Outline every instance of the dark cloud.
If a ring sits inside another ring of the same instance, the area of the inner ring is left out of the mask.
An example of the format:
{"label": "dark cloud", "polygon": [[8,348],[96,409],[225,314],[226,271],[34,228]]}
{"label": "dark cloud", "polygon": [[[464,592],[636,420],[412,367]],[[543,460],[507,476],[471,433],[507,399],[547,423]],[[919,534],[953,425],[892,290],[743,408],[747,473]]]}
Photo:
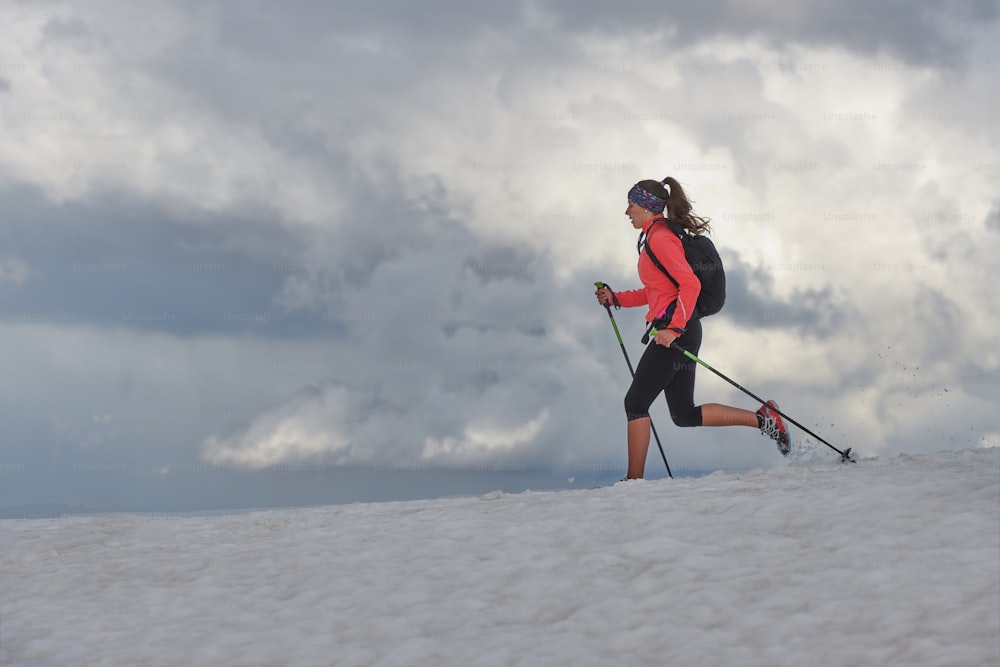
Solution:
{"label": "dark cloud", "polygon": [[568,0],[558,0],[542,5],[553,9],[565,24],[574,29],[662,32],[679,47],[712,38],[757,36],[764,38],[780,47],[796,44],[840,47],[869,56],[887,53],[917,65],[953,67],[962,63],[965,55],[965,33],[979,25],[995,21],[1000,13],[996,0],[926,0],[919,2],[868,2],[864,0],[830,3],[817,0],[796,3],[794,7],[779,2],[724,0],[686,0],[668,5],[652,0],[641,0],[623,5],[591,5],[584,7]]}
{"label": "dark cloud", "polygon": [[819,289],[793,289],[791,297],[784,299],[776,296],[774,284],[777,276],[793,282],[799,274],[814,274],[818,271],[833,271],[832,267],[819,262],[808,264],[789,264],[758,268],[749,266],[735,253],[727,253],[725,259],[727,282],[727,299],[723,314],[742,325],[753,328],[774,329],[789,329],[825,340],[842,333],[843,326],[854,314],[848,304],[829,285]]}
{"label": "dark cloud", "polygon": [[467,257],[462,266],[473,274],[483,283],[500,280],[508,280],[521,281],[531,284],[533,280],[533,272],[532,267],[535,261],[532,255],[509,247],[488,249],[477,257]]}
{"label": "dark cloud", "polygon": [[93,33],[84,21],[77,18],[67,20],[58,18],[55,18],[46,22],[44,26],[43,33],[47,40],[68,41],[82,39],[93,36]]}
{"label": "dark cloud", "polygon": [[482,32],[538,31],[538,35],[595,32],[659,32],[679,47],[714,38],[757,36],[771,41],[780,47],[795,43],[838,46],[867,55],[887,52],[916,64],[953,66],[963,59],[966,31],[996,20],[1000,14],[996,0],[932,0],[873,3],[861,0],[833,3],[811,0],[789,7],[779,2],[723,0],[685,0],[667,5],[656,0],[635,0],[622,4],[581,3],[564,0],[542,0],[472,6],[456,0],[439,0],[418,4],[394,0],[376,4],[357,0],[330,4],[319,2],[297,3],[294,11],[275,11],[274,6],[264,2],[244,4],[238,13],[221,4],[210,13],[224,44],[249,52],[257,51],[282,59],[294,59],[328,46],[329,34],[374,36],[412,56],[419,36],[420,50],[444,52],[457,41]]}
{"label": "dark cloud", "polygon": [[925,327],[936,334],[932,340],[946,340],[949,335],[956,331],[962,320],[962,315],[958,305],[943,289],[929,288],[920,292],[915,303],[915,313],[919,326]]}
{"label": "dark cloud", "polygon": [[59,205],[47,201],[36,191],[24,188],[0,191],[5,222],[0,231],[0,247],[29,266],[29,278],[17,289],[7,293],[1,320],[10,323],[42,323],[102,326],[190,335],[227,332],[272,336],[293,336],[311,333],[336,334],[336,322],[284,312],[273,303],[287,276],[299,267],[284,262],[282,257],[300,256],[301,244],[266,217],[217,216],[191,211],[181,217],[158,204],[127,195],[104,195],[90,202]]}
{"label": "dark cloud", "polygon": [[1000,203],[995,203],[985,219],[984,223],[986,228],[993,231],[1000,232]]}
{"label": "dark cloud", "polygon": [[[197,20],[197,28],[140,66],[149,68],[175,88],[234,122],[254,121],[264,132],[304,136],[303,146],[322,147],[332,135],[349,137],[358,125],[373,127],[394,122],[393,101],[449,70],[501,68],[500,74],[529,69],[536,77],[567,70],[587,60],[571,38],[591,34],[661,34],[679,49],[710,38],[762,37],[780,50],[792,45],[840,47],[869,57],[885,53],[918,66],[955,68],[966,58],[967,32],[998,19],[998,4],[993,0],[934,0],[872,3],[861,0],[830,4],[815,0],[797,4],[794,10],[777,3],[722,0],[687,0],[669,5],[653,0],[611,6],[554,0],[549,2],[495,3],[474,7],[450,0],[436,0],[430,3],[380,2],[297,3],[293,9],[262,2],[243,3],[239,12],[224,4],[183,5]],[[702,66],[689,64],[688,86],[726,74],[715,61]],[[733,77],[760,78],[752,63],[725,67]],[[307,140],[318,113],[323,114],[325,142]],[[643,70],[642,59],[633,62],[596,64]],[[273,114],[276,109],[294,110],[298,118]],[[798,67],[789,53],[784,62],[792,71]],[[334,106],[322,99],[329,93],[336,97]],[[671,63],[648,63],[648,68],[665,67]],[[716,94],[731,87],[714,85]]]}

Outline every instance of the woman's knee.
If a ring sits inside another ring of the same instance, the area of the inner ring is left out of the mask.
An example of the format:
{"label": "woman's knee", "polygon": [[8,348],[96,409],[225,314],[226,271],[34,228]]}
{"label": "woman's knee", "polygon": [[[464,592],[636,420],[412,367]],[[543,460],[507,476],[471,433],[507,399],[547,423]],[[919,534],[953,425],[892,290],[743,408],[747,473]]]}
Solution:
{"label": "woman's knee", "polygon": [[624,406],[627,420],[630,421],[649,417],[649,404],[639,397],[631,390],[625,395]]}
{"label": "woman's knee", "polygon": [[697,427],[702,425],[702,415],[700,405],[686,410],[678,411],[671,410],[671,417],[675,425],[679,427]]}

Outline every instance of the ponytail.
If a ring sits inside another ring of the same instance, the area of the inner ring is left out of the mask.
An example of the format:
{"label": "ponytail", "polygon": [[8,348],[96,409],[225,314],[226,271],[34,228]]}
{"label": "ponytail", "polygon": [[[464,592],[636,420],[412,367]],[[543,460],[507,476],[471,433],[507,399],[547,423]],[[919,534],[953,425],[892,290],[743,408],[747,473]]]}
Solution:
{"label": "ponytail", "polygon": [[668,218],[676,221],[693,234],[698,235],[710,232],[710,219],[694,214],[692,205],[685,193],[681,185],[675,178],[668,176],[660,182],[667,194],[666,203],[666,213]]}

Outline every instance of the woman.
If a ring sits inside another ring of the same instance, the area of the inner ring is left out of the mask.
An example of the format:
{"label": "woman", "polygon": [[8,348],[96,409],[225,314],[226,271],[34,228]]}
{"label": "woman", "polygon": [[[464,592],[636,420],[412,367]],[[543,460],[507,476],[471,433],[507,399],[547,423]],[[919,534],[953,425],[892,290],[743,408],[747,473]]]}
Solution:
{"label": "woman", "polygon": [[596,290],[598,303],[627,307],[649,306],[646,318],[658,331],[646,349],[636,369],[633,381],[625,399],[628,451],[628,479],[642,478],[650,439],[649,408],[661,391],[665,392],[672,419],[676,425],[683,427],[744,425],[759,428],[763,434],[776,440],[782,455],[790,450],[789,436],[780,416],[770,408],[778,406],[770,400],[756,412],[714,403],[695,406],[693,397],[696,364],[671,345],[675,343],[697,355],[702,339],[702,328],[694,308],[702,286],[686,260],[680,238],[667,225],[663,215],[677,222],[692,234],[701,234],[709,230],[709,221],[692,213],[692,207],[679,183],[670,176],[661,181],[645,180],[636,184],[628,193],[628,205],[625,212],[635,229],[641,230],[653,254],[676,281],[676,286],[653,262],[641,246],[637,270],[644,288],[615,293],[606,287]]}

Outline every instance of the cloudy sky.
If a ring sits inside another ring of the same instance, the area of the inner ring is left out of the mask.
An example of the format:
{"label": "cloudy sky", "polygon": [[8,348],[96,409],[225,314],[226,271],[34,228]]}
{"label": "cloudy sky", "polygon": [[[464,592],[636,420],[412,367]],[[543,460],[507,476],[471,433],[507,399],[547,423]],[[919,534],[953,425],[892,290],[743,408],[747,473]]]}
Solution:
{"label": "cloudy sky", "polygon": [[[582,482],[620,476],[625,463],[623,398],[629,376],[606,315],[593,299],[593,281],[636,288],[635,235],[623,214],[628,187],[644,178],[678,177],[712,225],[730,280],[728,306],[706,322],[702,357],[834,443],[874,456],[1000,445],[1000,296],[1000,138],[994,116],[1000,97],[1000,7],[992,0],[910,2],[725,0],[612,4],[535,0],[495,3],[342,0],[337,2],[2,3],[0,11],[0,507],[61,503],[121,509],[193,509],[378,499]],[[675,474],[782,465],[774,445],[749,429],[676,429],[661,402],[652,412]],[[749,398],[702,371],[695,400],[755,408]],[[616,314],[634,361],[641,354],[642,311]],[[654,446],[646,472],[665,475]]]}

